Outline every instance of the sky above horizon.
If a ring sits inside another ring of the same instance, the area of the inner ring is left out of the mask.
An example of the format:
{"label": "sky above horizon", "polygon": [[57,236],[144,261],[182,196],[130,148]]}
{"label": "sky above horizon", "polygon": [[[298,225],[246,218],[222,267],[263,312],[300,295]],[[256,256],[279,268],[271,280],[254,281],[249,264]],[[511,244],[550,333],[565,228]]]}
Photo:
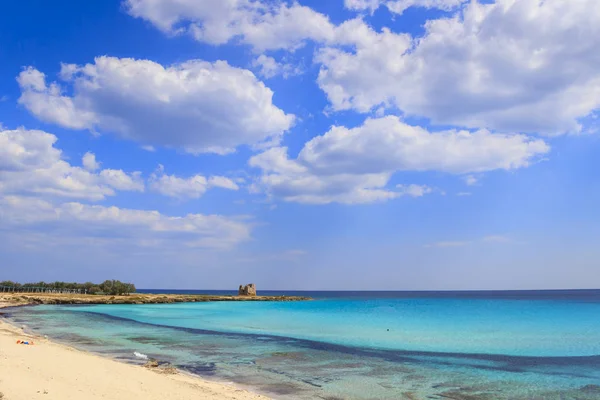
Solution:
{"label": "sky above horizon", "polygon": [[600,2],[593,0],[333,0],[329,1],[229,0],[112,0],[87,2],[24,0],[3,4],[0,23],[0,280],[131,281],[141,288],[235,289],[241,283],[256,282],[258,289],[415,290],[600,288],[600,207],[600,132]]}

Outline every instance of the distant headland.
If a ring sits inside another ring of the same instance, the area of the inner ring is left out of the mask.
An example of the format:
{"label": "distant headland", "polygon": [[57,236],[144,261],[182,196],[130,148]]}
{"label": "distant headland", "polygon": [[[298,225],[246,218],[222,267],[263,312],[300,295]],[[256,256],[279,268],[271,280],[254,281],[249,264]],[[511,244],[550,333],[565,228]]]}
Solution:
{"label": "distant headland", "polygon": [[311,297],[295,296],[263,296],[257,295],[256,286],[252,284],[240,287],[237,296],[233,295],[174,294],[160,294],[136,293],[134,284],[107,280],[100,284],[84,283],[84,284],[60,282],[48,283],[41,282],[32,284],[21,284],[9,281],[0,282],[0,303],[7,305],[66,304],[156,304],[192,302],[238,301],[294,301],[311,300]]}

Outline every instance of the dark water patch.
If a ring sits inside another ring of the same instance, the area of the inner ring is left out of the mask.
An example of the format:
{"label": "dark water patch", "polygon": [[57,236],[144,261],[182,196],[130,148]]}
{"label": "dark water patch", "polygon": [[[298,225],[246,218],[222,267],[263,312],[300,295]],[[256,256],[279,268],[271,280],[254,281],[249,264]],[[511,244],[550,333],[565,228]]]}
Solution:
{"label": "dark water patch", "polygon": [[331,382],[335,380],[324,376],[314,376],[307,378],[305,375],[299,374],[299,370],[296,368],[291,366],[290,364],[284,365],[278,368],[274,366],[268,366],[262,365],[257,361],[257,367],[262,371],[269,372],[269,373],[282,376],[291,381],[301,382],[313,387],[318,388],[322,388],[326,384]]}
{"label": "dark water patch", "polygon": [[178,369],[179,368],[193,374],[201,376],[215,376],[217,371],[216,363],[195,363],[193,364],[178,365]]}
{"label": "dark water patch", "polygon": [[287,396],[298,395],[303,392],[306,392],[306,390],[296,384],[289,382],[284,383],[264,384],[260,385],[260,388],[263,392],[278,396]]}
{"label": "dark water patch", "polygon": [[439,398],[457,400],[496,400],[498,399],[497,395],[493,395],[485,393],[477,394],[466,393],[462,391],[453,391],[451,392],[447,392],[439,394]]}
{"label": "dark water patch", "polygon": [[136,362],[141,360],[132,355],[134,354],[127,350],[112,348],[100,348],[96,349],[92,349],[95,354],[105,355],[110,358],[117,358],[125,360],[128,360]]}
{"label": "dark water patch", "polygon": [[419,398],[415,393],[411,392],[404,392],[402,394],[404,398],[404,399],[409,400],[419,400]]}
{"label": "dark water patch", "polygon": [[145,336],[127,336],[126,339],[133,342],[137,343],[146,344],[157,345],[165,342],[162,338],[161,338]]}
{"label": "dark water patch", "polygon": [[[508,372],[519,372],[532,367],[553,367],[577,365],[582,366],[600,366],[600,355],[586,356],[551,357],[527,356],[516,356],[489,354],[442,352],[436,352],[401,350],[376,349],[356,347],[317,341],[272,335],[231,332],[224,332],[194,328],[180,327],[161,324],[153,324],[91,311],[85,311],[84,313],[111,320],[117,320],[129,323],[177,330],[200,335],[207,335],[231,338],[244,338],[255,339],[260,337],[259,341],[272,341],[281,344],[289,344],[297,347],[328,352],[334,352],[353,355],[361,357],[370,357],[381,358],[391,362],[406,363],[422,363],[425,358],[428,363],[446,366],[455,364],[452,359],[467,361],[469,360],[493,362],[488,366],[476,363],[464,364],[472,368],[479,368],[487,370],[496,370]],[[441,358],[451,359],[447,361],[440,361]]]}
{"label": "dark water patch", "polygon": [[300,381],[314,387],[320,388],[324,385],[322,385],[314,382],[314,381],[307,379],[299,379],[299,381]]}
{"label": "dark water patch", "polygon": [[590,384],[588,385],[586,385],[580,388],[580,391],[587,394],[594,394],[598,395],[599,400],[600,398],[600,385]]}
{"label": "dark water patch", "polygon": [[92,339],[88,337],[73,333],[64,333],[66,334],[56,335],[56,339],[62,343],[70,345],[95,346],[101,346],[103,342],[96,340]]}
{"label": "dark water patch", "polygon": [[455,386],[449,383],[441,383],[439,384],[432,385],[432,388],[437,389],[442,388],[446,388]]}
{"label": "dark water patch", "polygon": [[280,351],[282,352],[274,352],[267,356],[256,360],[257,363],[274,363],[297,362],[302,361],[300,362],[305,362],[309,361],[310,357],[306,353],[302,352],[293,351],[287,352]]}

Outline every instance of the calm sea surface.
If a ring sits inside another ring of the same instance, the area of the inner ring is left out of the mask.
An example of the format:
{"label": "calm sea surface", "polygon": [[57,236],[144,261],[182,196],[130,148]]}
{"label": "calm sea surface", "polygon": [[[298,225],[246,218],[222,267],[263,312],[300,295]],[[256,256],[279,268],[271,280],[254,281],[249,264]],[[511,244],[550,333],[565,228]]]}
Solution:
{"label": "calm sea surface", "polygon": [[[600,291],[461,292],[261,292],[261,294],[311,295],[316,300],[303,302],[224,302],[157,305],[43,306],[11,309],[4,316],[32,330],[73,346],[134,362],[136,352],[170,362],[187,371],[214,379],[232,382],[283,399],[544,399],[600,399]],[[233,294],[226,291],[180,291],[190,293]],[[173,292],[155,290],[146,292]]]}

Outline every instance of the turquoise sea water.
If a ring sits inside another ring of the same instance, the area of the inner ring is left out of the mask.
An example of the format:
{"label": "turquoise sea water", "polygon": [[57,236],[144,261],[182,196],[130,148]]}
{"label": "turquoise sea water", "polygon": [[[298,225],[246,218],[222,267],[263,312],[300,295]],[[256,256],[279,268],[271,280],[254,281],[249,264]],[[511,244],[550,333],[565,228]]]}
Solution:
{"label": "turquoise sea water", "polygon": [[160,305],[45,306],[11,309],[6,316],[14,322],[74,346],[135,362],[134,351],[172,363],[190,372],[216,379],[234,382],[282,399],[324,398],[332,399],[600,399],[600,291],[577,292],[461,293],[314,293],[316,300],[304,302],[225,302]]}

